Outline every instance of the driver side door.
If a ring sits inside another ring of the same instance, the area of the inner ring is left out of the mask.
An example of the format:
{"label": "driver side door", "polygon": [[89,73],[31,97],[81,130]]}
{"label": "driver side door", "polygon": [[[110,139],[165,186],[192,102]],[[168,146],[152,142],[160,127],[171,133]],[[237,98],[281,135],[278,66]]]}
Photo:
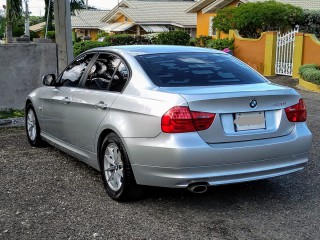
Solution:
{"label": "driver side door", "polygon": [[89,54],[84,54],[75,59],[62,73],[58,79],[58,86],[52,87],[47,91],[47,95],[44,100],[43,105],[43,109],[44,127],[43,131],[55,138],[68,143],[70,142],[67,134],[68,130],[73,123],[70,120],[70,110],[74,107],[73,101],[73,97],[76,90],[79,86],[81,82],[83,75],[95,56],[94,52]]}

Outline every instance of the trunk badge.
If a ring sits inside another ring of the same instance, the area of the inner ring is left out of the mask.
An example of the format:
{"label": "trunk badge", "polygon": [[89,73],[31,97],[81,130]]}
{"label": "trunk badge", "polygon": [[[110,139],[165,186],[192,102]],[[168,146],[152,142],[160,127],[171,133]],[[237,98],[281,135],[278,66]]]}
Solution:
{"label": "trunk badge", "polygon": [[258,104],[256,100],[252,100],[249,105],[250,105],[251,108],[255,108],[257,105]]}

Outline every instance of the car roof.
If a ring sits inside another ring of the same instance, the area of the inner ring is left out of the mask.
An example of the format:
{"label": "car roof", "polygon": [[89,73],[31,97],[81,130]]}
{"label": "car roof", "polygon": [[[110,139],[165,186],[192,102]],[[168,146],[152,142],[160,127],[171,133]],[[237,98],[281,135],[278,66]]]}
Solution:
{"label": "car roof", "polygon": [[224,53],[222,52],[217,50],[205,48],[188,46],[182,46],[162,45],[128,45],[124,46],[119,46],[101,47],[92,49],[86,52],[95,51],[108,51],[121,52],[125,52],[133,56],[162,53],[178,53],[185,52],[192,53],[190,52],[197,53],[201,52],[216,53]]}

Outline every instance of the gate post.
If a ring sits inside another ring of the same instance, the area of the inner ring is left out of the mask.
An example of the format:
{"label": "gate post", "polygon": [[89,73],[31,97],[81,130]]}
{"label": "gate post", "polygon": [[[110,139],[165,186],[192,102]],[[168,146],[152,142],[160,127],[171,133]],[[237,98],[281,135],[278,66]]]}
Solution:
{"label": "gate post", "polygon": [[302,65],[303,49],[304,34],[302,33],[296,33],[295,36],[294,49],[293,66],[293,73],[292,77],[295,78],[299,78],[299,67]]}
{"label": "gate post", "polygon": [[265,52],[264,63],[264,76],[274,76],[275,74],[276,53],[277,36],[277,32],[266,32]]}

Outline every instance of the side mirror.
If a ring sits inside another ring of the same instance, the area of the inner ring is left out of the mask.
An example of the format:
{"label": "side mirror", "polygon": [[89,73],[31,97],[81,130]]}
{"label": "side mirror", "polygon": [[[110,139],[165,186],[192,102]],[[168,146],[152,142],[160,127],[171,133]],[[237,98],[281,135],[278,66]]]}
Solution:
{"label": "side mirror", "polygon": [[56,84],[56,78],[55,74],[49,74],[47,75],[46,75],[42,77],[42,81],[45,86],[55,86]]}

